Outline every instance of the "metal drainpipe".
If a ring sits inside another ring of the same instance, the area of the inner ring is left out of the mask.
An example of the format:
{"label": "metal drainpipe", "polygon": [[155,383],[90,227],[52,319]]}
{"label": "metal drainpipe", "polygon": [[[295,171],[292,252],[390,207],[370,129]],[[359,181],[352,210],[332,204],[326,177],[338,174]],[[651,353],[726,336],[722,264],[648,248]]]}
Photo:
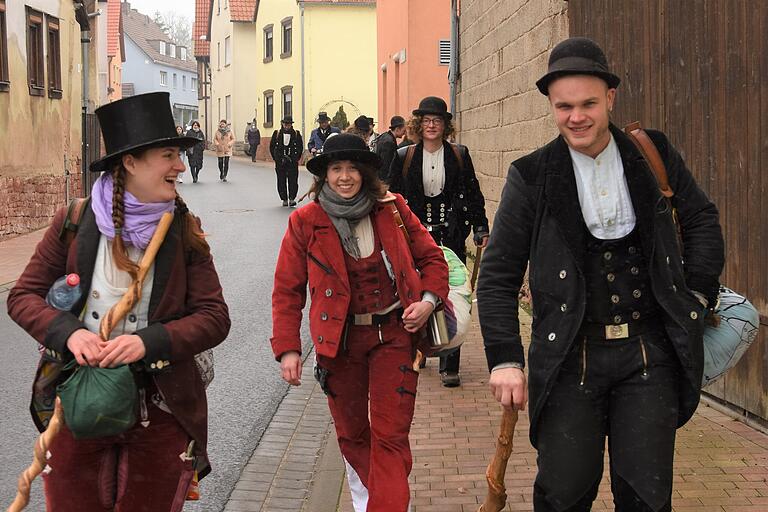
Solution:
{"label": "metal drainpipe", "polygon": [[451,62],[449,70],[450,102],[450,110],[455,118],[456,100],[456,86],[458,70],[458,51],[459,37],[458,30],[457,7],[457,0],[451,0]]}
{"label": "metal drainpipe", "polygon": [[305,146],[307,141],[307,135],[305,127],[306,119],[306,110],[305,101],[306,97],[305,92],[305,54],[304,31],[304,5],[302,1],[299,5],[300,11],[301,61],[301,94],[302,116],[302,133],[304,138]]}

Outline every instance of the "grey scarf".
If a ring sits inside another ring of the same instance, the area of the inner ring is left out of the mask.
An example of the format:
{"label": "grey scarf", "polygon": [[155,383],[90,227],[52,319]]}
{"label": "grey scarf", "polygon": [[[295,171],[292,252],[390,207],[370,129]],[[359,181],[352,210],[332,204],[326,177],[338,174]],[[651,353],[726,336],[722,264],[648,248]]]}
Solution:
{"label": "grey scarf", "polygon": [[318,199],[320,205],[330,218],[340,238],[345,251],[356,260],[361,258],[357,238],[353,236],[352,229],[359,221],[371,212],[375,203],[369,196],[362,191],[350,199],[345,199],[332,190],[329,185],[324,185],[319,192]]}

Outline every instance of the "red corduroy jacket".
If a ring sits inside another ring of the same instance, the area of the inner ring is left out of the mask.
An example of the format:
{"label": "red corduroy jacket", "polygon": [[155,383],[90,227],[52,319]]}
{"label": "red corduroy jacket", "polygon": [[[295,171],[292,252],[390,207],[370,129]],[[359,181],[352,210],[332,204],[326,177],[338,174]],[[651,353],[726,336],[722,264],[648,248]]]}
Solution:
{"label": "red corduroy jacket", "polygon": [[[278,361],[285,352],[292,351],[301,352],[300,327],[308,287],[311,298],[309,317],[311,335],[317,354],[334,358],[339,350],[350,303],[350,288],[341,241],[329,217],[318,203],[314,202],[290,214],[288,228],[282,242],[276,269],[272,300],[273,334],[271,341],[274,354]],[[404,307],[421,300],[423,291],[431,292],[444,301],[448,293],[448,268],[442,252],[400,195],[389,195],[374,207],[372,214],[375,232],[393,267],[399,298]],[[394,200],[411,238],[410,246],[394,220],[390,204]]]}

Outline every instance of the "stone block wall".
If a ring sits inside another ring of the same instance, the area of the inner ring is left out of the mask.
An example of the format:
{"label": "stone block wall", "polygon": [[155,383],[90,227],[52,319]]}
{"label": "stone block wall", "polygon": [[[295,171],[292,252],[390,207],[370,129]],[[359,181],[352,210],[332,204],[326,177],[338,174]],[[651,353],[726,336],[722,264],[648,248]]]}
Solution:
{"label": "stone block wall", "polygon": [[[66,180],[63,175],[34,175],[32,176],[0,176],[0,241],[46,227],[51,221],[57,209],[67,204]],[[69,176],[69,198],[82,197],[81,173],[76,173]]]}
{"label": "stone block wall", "polygon": [[459,48],[460,70],[457,94],[457,112],[458,142],[469,146],[477,174],[486,199],[488,217],[493,220],[510,162],[536,149],[556,136],[557,130],[551,117],[548,100],[535,88],[535,82],[545,73],[550,50],[559,42],[568,37],[567,1],[561,0],[462,0],[460,18],[460,44]]}

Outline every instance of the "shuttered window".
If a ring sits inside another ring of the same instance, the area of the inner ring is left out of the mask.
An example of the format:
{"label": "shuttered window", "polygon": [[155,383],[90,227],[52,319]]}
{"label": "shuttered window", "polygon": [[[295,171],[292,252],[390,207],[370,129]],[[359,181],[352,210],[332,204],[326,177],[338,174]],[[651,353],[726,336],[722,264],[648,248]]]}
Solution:
{"label": "shuttered window", "polygon": [[29,91],[30,95],[39,96],[43,96],[45,87],[44,73],[43,22],[43,13],[27,8],[27,56],[28,78]]}
{"label": "shuttered window", "polygon": [[10,78],[9,80],[8,59],[8,46],[5,7],[5,0],[0,0],[0,91],[7,91],[9,87]]}
{"label": "shuttered window", "polygon": [[62,98],[61,54],[60,49],[60,40],[59,21],[57,18],[46,16],[47,39],[47,61],[48,83],[48,93],[49,97],[57,99]]}
{"label": "shuttered window", "polygon": [[451,59],[451,40],[439,40],[439,65],[450,65]]}

